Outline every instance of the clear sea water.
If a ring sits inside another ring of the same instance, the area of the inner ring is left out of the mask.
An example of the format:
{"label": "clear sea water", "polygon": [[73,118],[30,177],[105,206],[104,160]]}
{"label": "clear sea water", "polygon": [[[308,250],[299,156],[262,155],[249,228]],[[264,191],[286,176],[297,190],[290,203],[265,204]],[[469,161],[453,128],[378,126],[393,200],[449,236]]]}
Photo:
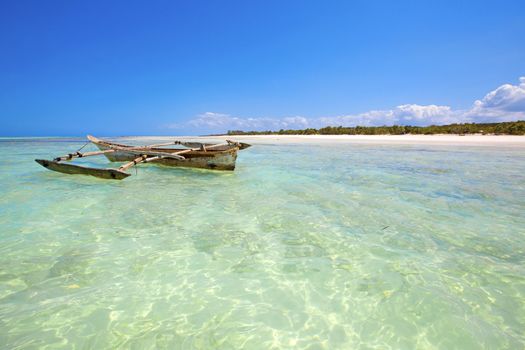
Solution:
{"label": "clear sea water", "polygon": [[[33,158],[51,158],[77,149],[85,143],[79,139],[1,139],[0,146],[0,347],[7,349],[103,349],[108,348],[157,349],[523,349],[525,345],[525,148],[415,145],[346,144],[328,145],[257,145],[240,153],[235,173],[163,168],[155,165],[140,166],[132,176],[120,182],[60,174],[46,170],[34,162]],[[105,165],[105,159],[83,159],[86,163]]]}

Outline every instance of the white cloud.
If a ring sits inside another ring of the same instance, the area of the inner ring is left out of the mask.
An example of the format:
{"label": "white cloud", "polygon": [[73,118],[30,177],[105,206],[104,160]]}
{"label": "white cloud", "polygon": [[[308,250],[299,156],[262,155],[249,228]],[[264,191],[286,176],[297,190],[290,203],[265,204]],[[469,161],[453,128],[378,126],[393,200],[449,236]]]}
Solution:
{"label": "white cloud", "polygon": [[408,125],[421,126],[435,124],[444,124],[470,122],[488,122],[511,121],[525,119],[525,77],[521,77],[518,85],[505,84],[488,93],[480,100],[476,100],[470,109],[464,110],[454,110],[450,106],[430,105],[406,104],[385,110],[373,110],[359,114],[310,118],[300,116],[279,118],[261,117],[239,117],[221,113],[207,112],[199,115],[183,124],[172,124],[170,128],[181,129],[193,129],[208,132],[223,132],[229,130],[268,130],[291,129],[318,128],[326,126],[355,126]]}
{"label": "white cloud", "polygon": [[300,128],[308,127],[309,123],[308,119],[301,116],[281,118],[267,118],[263,117],[257,118],[245,118],[237,117],[226,114],[210,112],[206,112],[199,115],[184,124],[176,124],[169,126],[172,128],[192,128],[202,130],[214,130],[218,131],[233,130],[266,130]]}
{"label": "white cloud", "polygon": [[505,84],[490,92],[481,100],[475,101],[475,106],[478,107],[488,109],[498,109],[503,111],[516,112],[525,112],[525,77],[520,77],[520,85]]}
{"label": "white cloud", "polygon": [[465,117],[470,118],[475,121],[486,122],[495,121],[512,121],[521,119],[525,119],[525,77],[519,78],[520,84],[518,85],[505,84],[490,92],[481,100],[476,100],[472,108],[465,113]]}
{"label": "white cloud", "polygon": [[398,106],[393,109],[385,110],[375,110],[355,115],[348,115],[332,117],[325,117],[319,118],[320,124],[324,125],[336,125],[353,126],[357,125],[366,126],[393,125],[415,125],[446,124],[460,121],[455,112],[448,106],[407,104]]}

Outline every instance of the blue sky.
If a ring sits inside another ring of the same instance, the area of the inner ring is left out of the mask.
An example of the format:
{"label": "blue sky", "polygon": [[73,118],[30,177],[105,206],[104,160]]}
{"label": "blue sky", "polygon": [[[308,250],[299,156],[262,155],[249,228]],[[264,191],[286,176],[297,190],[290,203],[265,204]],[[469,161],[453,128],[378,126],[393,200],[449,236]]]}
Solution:
{"label": "blue sky", "polygon": [[524,119],[525,111],[525,72],[525,1],[183,1],[21,1],[0,2],[0,136],[82,135],[88,133],[100,135],[167,135],[200,134],[238,128],[249,129],[319,127],[327,124],[360,125],[405,124],[420,125],[461,121],[494,121]]}

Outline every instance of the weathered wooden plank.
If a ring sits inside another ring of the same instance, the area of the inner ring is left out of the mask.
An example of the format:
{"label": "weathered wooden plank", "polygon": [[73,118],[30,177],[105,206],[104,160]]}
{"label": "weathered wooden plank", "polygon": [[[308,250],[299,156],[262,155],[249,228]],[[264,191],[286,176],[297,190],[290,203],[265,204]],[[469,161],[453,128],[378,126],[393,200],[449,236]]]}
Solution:
{"label": "weathered wooden plank", "polygon": [[102,143],[107,145],[124,147],[128,149],[142,149],[175,145],[182,145],[191,148],[195,150],[199,150],[202,148],[208,149],[209,148],[214,148],[221,147],[229,145],[234,145],[238,147],[242,150],[252,146],[246,143],[233,141],[231,140],[226,140],[226,143],[216,144],[187,141],[181,141],[177,140],[166,143],[155,144],[135,147],[115,143],[102,140],[95,137],[91,135],[87,135],[87,138],[92,142],[96,144],[98,143]]}
{"label": "weathered wooden plank", "polygon": [[[137,164],[145,162],[148,157],[147,155],[142,155],[131,161],[125,164],[120,167],[119,168],[120,171],[125,171],[132,166],[136,165]],[[155,158],[161,158],[159,157],[152,157]]]}
{"label": "weathered wooden plank", "polygon": [[73,153],[67,154],[69,155],[54,158],[54,161],[66,161],[71,160],[75,158],[80,158],[105,154],[115,152],[115,150],[111,149],[110,150],[98,151],[80,153],[80,152]]}
{"label": "weathered wooden plank", "polygon": [[106,146],[114,150],[125,152],[137,155],[160,156],[167,158],[172,158],[180,160],[184,160],[185,158],[179,154],[190,152],[192,150],[185,150],[177,152],[172,153],[155,151],[147,149],[137,148],[130,148],[112,145],[111,143]]}

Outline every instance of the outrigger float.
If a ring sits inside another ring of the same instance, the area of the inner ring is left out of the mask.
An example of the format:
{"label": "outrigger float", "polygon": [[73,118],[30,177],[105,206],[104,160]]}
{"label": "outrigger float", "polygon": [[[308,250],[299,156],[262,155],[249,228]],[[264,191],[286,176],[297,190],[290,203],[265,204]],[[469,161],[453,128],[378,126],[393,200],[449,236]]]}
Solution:
{"label": "outrigger float", "polygon": [[[216,144],[194,142],[178,141],[142,146],[133,146],[110,142],[88,135],[87,139],[98,147],[100,151],[86,152],[82,153],[79,151],[49,160],[38,159],[34,160],[47,169],[68,174],[78,174],[94,176],[99,178],[121,180],[131,175],[125,171],[139,163],[152,163],[176,167],[189,167],[216,170],[234,170],[237,156],[237,151],[245,149],[252,145],[228,140],[224,143]],[[95,168],[66,163],[74,159],[98,155],[104,155],[110,162],[128,162],[117,168]],[[181,145],[187,148],[162,148],[164,147]]]}

